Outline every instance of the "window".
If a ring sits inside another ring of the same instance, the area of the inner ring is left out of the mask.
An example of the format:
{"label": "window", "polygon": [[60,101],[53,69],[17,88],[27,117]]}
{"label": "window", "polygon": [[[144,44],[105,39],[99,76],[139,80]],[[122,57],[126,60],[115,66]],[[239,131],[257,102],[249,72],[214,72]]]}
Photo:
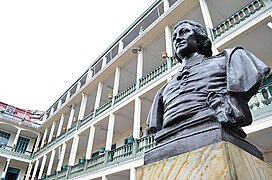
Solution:
{"label": "window", "polygon": [[15,110],[15,108],[9,105],[7,106],[5,111],[7,112],[5,113],[14,114]]}
{"label": "window", "polygon": [[11,134],[9,133],[4,132],[0,130],[0,147],[4,146],[4,147],[8,144],[8,140],[9,140]]}
{"label": "window", "polygon": [[9,139],[11,134],[0,130],[0,137],[2,137],[8,139]]}
{"label": "window", "polygon": [[16,147],[16,152],[24,153],[27,149],[27,147],[29,143],[29,139],[23,137],[19,137]]}

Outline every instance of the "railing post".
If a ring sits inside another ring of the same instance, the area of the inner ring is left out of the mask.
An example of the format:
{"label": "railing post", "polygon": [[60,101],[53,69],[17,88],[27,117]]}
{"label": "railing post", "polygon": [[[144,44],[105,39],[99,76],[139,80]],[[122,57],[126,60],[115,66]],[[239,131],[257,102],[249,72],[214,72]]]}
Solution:
{"label": "railing post", "polygon": [[68,166],[66,173],[65,179],[69,179],[67,178],[70,176],[71,170],[71,166]]}
{"label": "railing post", "polygon": [[84,169],[83,172],[85,172],[87,168],[88,163],[88,159],[87,158],[84,165]]}
{"label": "railing post", "polygon": [[106,167],[108,162],[109,155],[109,151],[106,150],[105,152],[104,161],[104,167]]}
{"label": "railing post", "polygon": [[53,179],[57,180],[58,178],[58,171],[56,171],[55,178]]}
{"label": "railing post", "polygon": [[167,57],[166,59],[167,63],[167,70],[170,70],[172,68],[171,57]]}
{"label": "railing post", "polygon": [[76,130],[78,130],[80,128],[81,120],[78,119],[77,122],[76,126]]}
{"label": "railing post", "polygon": [[138,146],[138,140],[136,137],[133,142],[132,149],[132,154],[133,158],[135,158],[137,154]]}

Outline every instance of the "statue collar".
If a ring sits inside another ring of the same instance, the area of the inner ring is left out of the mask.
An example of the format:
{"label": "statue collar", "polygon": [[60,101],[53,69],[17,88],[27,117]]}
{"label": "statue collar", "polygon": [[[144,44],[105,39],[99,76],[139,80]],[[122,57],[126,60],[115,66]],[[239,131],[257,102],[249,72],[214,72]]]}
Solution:
{"label": "statue collar", "polygon": [[191,57],[187,59],[183,59],[183,62],[181,67],[179,71],[181,71],[185,68],[187,69],[198,64],[201,64],[202,63],[204,59],[204,55],[200,54],[196,54]]}
{"label": "statue collar", "polygon": [[203,59],[204,59],[204,55],[200,54],[196,53],[198,54],[195,54],[189,58],[187,60],[186,58],[184,59],[185,63],[185,66],[188,67],[189,67],[202,63]]}

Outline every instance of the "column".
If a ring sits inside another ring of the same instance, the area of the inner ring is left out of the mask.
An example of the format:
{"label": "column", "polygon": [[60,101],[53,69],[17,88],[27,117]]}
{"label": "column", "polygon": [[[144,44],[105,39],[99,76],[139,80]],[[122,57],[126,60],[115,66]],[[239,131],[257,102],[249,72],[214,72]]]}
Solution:
{"label": "column", "polygon": [[102,64],[101,69],[106,66],[107,62],[107,57],[104,56],[102,60]]}
{"label": "column", "polygon": [[137,72],[136,76],[137,88],[139,88],[139,79],[142,78],[143,72],[143,51],[142,48],[140,52],[138,52],[137,63]]}
{"label": "column", "polygon": [[44,146],[46,138],[47,138],[48,128],[46,128],[44,132],[43,139],[42,138],[41,148]]}
{"label": "column", "polygon": [[49,143],[53,140],[52,139],[54,132],[56,124],[56,123],[57,122],[53,121],[50,132],[48,140],[48,144]]}
{"label": "column", "polygon": [[70,154],[69,163],[70,166],[74,166],[75,164],[75,162],[77,151],[78,146],[79,142],[79,136],[80,135],[76,134],[74,136],[72,145]]}
{"label": "column", "polygon": [[33,171],[32,178],[30,179],[34,180],[34,179],[36,175],[39,163],[39,160],[36,160],[35,166]]}
{"label": "column", "polygon": [[89,82],[93,75],[93,67],[89,68],[88,72],[86,73],[88,73],[87,76],[86,83]]}
{"label": "column", "polygon": [[82,98],[79,112],[78,119],[81,120],[84,118],[85,110],[86,110],[87,100],[88,96],[86,95],[88,94],[82,93]]}
{"label": "column", "polygon": [[124,42],[121,40],[120,42],[119,40],[118,53],[118,54],[123,50],[124,46]]}
{"label": "column", "polygon": [[109,119],[107,133],[106,145],[105,149],[106,151],[109,150],[107,151],[111,150],[112,141],[113,137],[114,127],[115,120],[115,116],[114,114],[110,114]]}
{"label": "column", "polygon": [[130,170],[130,180],[136,180],[136,169],[133,167],[131,167]]}
{"label": "column", "polygon": [[113,96],[115,96],[119,93],[118,92],[120,81],[120,74],[121,72],[120,67],[117,67],[115,71],[114,85],[113,88]]}
{"label": "column", "polygon": [[165,13],[169,8],[170,7],[169,2],[168,0],[163,0],[164,10]]}
{"label": "column", "polygon": [[78,81],[77,83],[76,92],[78,92],[80,90],[81,86],[81,81]]}
{"label": "column", "polygon": [[137,79],[138,79],[142,78],[143,70],[143,49],[140,49],[142,50],[138,52],[137,63]]}
{"label": "column", "polygon": [[40,142],[41,136],[41,134],[39,133],[36,140],[35,145],[34,152],[36,152],[38,148]]}
{"label": "column", "polygon": [[172,57],[173,56],[173,52],[172,39],[172,30],[170,26],[166,26],[165,29],[165,40],[166,52],[169,57]]}
{"label": "column", "polygon": [[26,178],[24,179],[28,180],[30,176],[31,171],[33,166],[33,162],[30,162],[28,166],[27,173],[26,174]]}
{"label": "column", "polygon": [[[172,57],[173,55],[172,37],[172,28],[171,30],[170,26],[166,26],[165,29],[165,46],[166,50],[165,48],[168,57]],[[167,58],[167,65],[168,71],[171,67],[171,59]]]}
{"label": "column", "polygon": [[[212,39],[213,35],[212,36],[212,31],[211,31],[213,27],[213,25],[211,17],[206,0],[199,0],[200,5],[203,17],[204,22],[209,38]],[[213,42],[212,44],[212,48],[213,52],[217,54],[219,51],[215,48]]]}
{"label": "column", "polygon": [[211,29],[213,28],[213,25],[210,14],[206,1],[207,0],[199,0],[200,5],[203,17],[204,23],[206,27],[206,28]]}
{"label": "column", "polygon": [[108,180],[107,176],[106,175],[102,175],[102,180]]}
{"label": "column", "polygon": [[5,163],[4,168],[2,173],[1,178],[5,178],[7,171],[7,170],[9,166],[10,160],[12,159],[7,159],[7,161]]}
{"label": "column", "polygon": [[69,91],[68,90],[65,102],[67,102],[69,99],[71,95],[71,92]]}
{"label": "column", "polygon": [[171,81],[172,80],[172,76],[168,76],[167,79],[167,83]]}
{"label": "column", "polygon": [[25,112],[23,118],[23,119],[26,118],[27,111],[28,111],[26,107]]}
{"label": "column", "polygon": [[71,128],[72,124],[75,111],[74,103],[71,107],[71,109],[68,121],[67,128],[67,129]]}
{"label": "column", "polygon": [[43,123],[47,118],[47,112],[45,112],[43,116]]}
{"label": "column", "polygon": [[39,173],[38,178],[38,179],[42,179],[41,178],[43,174],[44,169],[47,157],[47,155],[44,155],[42,161]]}
{"label": "column", "polygon": [[17,147],[16,146],[20,135],[21,129],[18,129],[14,140],[13,143],[13,148]]}
{"label": "column", "polygon": [[54,113],[54,107],[51,107],[50,113],[49,117],[50,116]]}
{"label": "column", "polygon": [[135,100],[134,114],[133,129],[133,137],[137,139],[141,138],[140,137],[140,128],[141,112],[141,99],[138,97],[136,97]]}
{"label": "column", "polygon": [[51,152],[51,156],[49,162],[47,171],[47,175],[50,175],[52,170],[53,162],[54,164],[54,159],[56,151],[54,148]]}
{"label": "column", "polygon": [[61,133],[63,126],[63,124],[65,115],[64,112],[61,116],[59,123],[59,127],[58,128],[56,137],[58,137]]}
{"label": "column", "polygon": [[86,159],[91,159],[92,150],[93,146],[94,137],[95,133],[95,126],[93,125],[91,125],[89,135],[87,147],[86,154]]}
{"label": "column", "polygon": [[57,109],[59,109],[61,107],[62,103],[62,99],[59,99]]}
{"label": "column", "polygon": [[63,164],[64,156],[65,158],[65,153],[67,145],[67,144],[65,141],[62,145],[61,149],[61,153],[59,159],[58,166],[57,167],[57,171],[61,171],[61,168]]}
{"label": "column", "polygon": [[97,92],[95,102],[94,109],[97,109],[99,107],[100,103],[100,101],[102,93],[102,89],[103,83],[101,82],[100,81],[98,85]]}

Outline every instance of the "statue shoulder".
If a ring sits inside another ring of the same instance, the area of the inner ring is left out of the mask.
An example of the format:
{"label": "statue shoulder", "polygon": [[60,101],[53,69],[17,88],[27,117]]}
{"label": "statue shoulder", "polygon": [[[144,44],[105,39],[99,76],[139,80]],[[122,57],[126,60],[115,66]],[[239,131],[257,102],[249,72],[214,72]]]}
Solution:
{"label": "statue shoulder", "polygon": [[224,58],[225,57],[224,52],[220,52],[222,53],[219,53],[210,57],[207,57],[204,59],[209,60],[213,60],[221,58]]}
{"label": "statue shoulder", "polygon": [[207,58],[205,59],[212,59],[223,58],[223,57],[227,59],[225,60],[229,60],[231,56],[235,53],[235,54],[239,53],[242,54],[247,52],[243,49],[245,48],[239,47],[232,47],[234,48],[229,48],[225,49],[221,52],[217,54]]}

